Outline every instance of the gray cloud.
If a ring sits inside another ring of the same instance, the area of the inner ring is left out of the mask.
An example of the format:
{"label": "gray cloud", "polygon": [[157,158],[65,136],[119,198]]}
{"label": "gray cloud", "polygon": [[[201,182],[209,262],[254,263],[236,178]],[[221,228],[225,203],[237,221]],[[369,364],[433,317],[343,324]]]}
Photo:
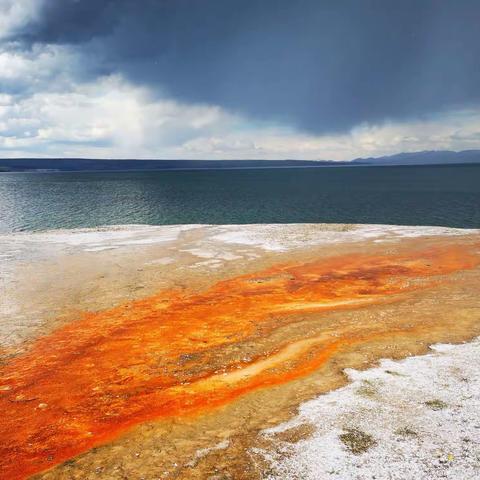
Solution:
{"label": "gray cloud", "polygon": [[26,48],[37,43],[73,45],[84,53],[85,62],[97,75],[118,72],[133,83],[142,84],[181,100],[214,104],[255,117],[280,121],[317,133],[347,130],[362,122],[379,122],[389,119],[400,120],[480,103],[480,3],[476,0],[353,0],[349,1],[289,0],[163,0],[48,0],[36,17],[12,38]]}

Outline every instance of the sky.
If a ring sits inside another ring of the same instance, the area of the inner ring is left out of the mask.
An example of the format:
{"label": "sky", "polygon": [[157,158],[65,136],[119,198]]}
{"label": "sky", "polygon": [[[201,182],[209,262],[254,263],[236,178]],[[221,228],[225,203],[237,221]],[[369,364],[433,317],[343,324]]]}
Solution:
{"label": "sky", "polygon": [[0,157],[164,158],[169,159],[310,159],[343,160],[425,150],[463,150],[480,148],[480,0],[45,0],[0,0]]}

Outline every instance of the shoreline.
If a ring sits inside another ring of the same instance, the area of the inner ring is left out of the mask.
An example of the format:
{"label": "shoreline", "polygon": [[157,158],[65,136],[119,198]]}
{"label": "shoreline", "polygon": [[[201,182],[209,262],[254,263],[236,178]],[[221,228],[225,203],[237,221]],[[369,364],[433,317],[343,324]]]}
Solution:
{"label": "shoreline", "polygon": [[[122,469],[127,472],[155,472],[160,463],[167,478],[207,478],[218,465],[235,478],[263,478],[260,471],[249,471],[248,476],[234,476],[253,467],[247,450],[258,440],[258,433],[271,423],[278,424],[290,417],[298,405],[326,391],[337,388],[345,382],[343,368],[367,367],[383,357],[401,358],[426,351],[429,344],[441,341],[461,342],[480,334],[472,316],[478,306],[476,282],[478,278],[478,231],[445,235],[445,229],[338,225],[248,225],[240,236],[237,230],[246,226],[189,226],[164,232],[152,243],[150,228],[135,227],[137,237],[125,236],[124,230],[102,232],[109,238],[98,238],[98,232],[75,231],[72,235],[38,234],[32,245],[31,237],[20,248],[16,238],[14,248],[29,250],[34,266],[16,265],[17,282],[36,271],[46,275],[47,289],[50,277],[55,278],[60,267],[67,278],[70,268],[78,275],[58,296],[77,299],[80,308],[84,300],[90,304],[89,315],[99,324],[107,325],[108,309],[123,304],[139,312],[137,304],[149,308],[149,295],[159,291],[160,279],[166,289],[172,286],[188,293],[186,298],[205,299],[207,305],[216,288],[223,288],[240,299],[258,291],[265,304],[257,303],[249,315],[263,311],[276,312],[275,289],[279,289],[280,298],[291,298],[293,309],[280,303],[283,313],[257,332],[253,330],[242,341],[220,340],[219,347],[205,349],[211,357],[206,361],[194,360],[191,367],[182,362],[181,373],[189,375],[189,368],[219,370],[223,384],[228,378],[240,385],[247,379],[263,382],[259,390],[253,389],[213,409],[203,407],[198,415],[144,422],[115,439],[40,476],[55,479],[62,475],[83,475],[103,465],[98,478],[115,478],[121,454]],[[58,318],[28,331],[13,348],[17,355],[27,359],[32,337],[48,342],[57,331],[75,328],[78,309],[58,322]],[[339,339],[343,342],[339,351],[304,373],[269,385],[265,375],[279,368],[282,376],[305,368],[303,357],[320,358],[328,344]],[[370,299],[367,304],[339,304],[329,292],[330,281],[348,302],[357,295]],[[287,345],[288,356],[259,370],[262,361],[272,362],[281,345]],[[325,290],[317,291],[312,275],[328,279]],[[80,283],[94,278],[98,286],[83,291]],[[93,272],[78,270],[81,266],[94,260]],[[225,450],[208,450],[218,444],[229,441]],[[109,284],[117,296],[105,304],[105,298],[110,295]],[[239,374],[222,376],[239,364]],[[456,315],[456,330],[451,332],[451,314]],[[108,278],[101,278],[113,265],[118,265]],[[137,449],[149,455],[130,458]],[[164,450],[158,451],[158,440],[164,438]],[[181,445],[182,452],[173,453],[168,449]],[[53,305],[59,299],[48,289]],[[214,312],[201,315],[205,318],[216,318]],[[141,291],[133,290],[140,283],[146,284]],[[244,330],[244,326],[233,330],[227,335]],[[125,280],[125,287],[111,283]],[[331,276],[342,270],[344,277]],[[98,307],[90,308],[97,297]],[[360,340],[344,342],[352,336]],[[52,404],[62,399],[54,395]],[[45,249],[31,252],[32,247]],[[258,401],[264,411],[258,411]],[[237,363],[242,357],[249,360]],[[113,249],[105,249],[109,242]]]}

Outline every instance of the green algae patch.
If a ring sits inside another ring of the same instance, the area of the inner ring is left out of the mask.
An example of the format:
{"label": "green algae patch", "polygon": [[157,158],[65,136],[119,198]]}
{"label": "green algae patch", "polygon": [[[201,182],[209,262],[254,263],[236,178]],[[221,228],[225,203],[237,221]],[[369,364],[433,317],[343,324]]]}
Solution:
{"label": "green algae patch", "polygon": [[399,436],[406,437],[417,437],[418,435],[418,433],[408,427],[404,427],[395,431],[395,434]]}
{"label": "green algae patch", "polygon": [[448,405],[444,402],[440,400],[436,399],[434,399],[432,400],[426,401],[425,404],[428,407],[433,410],[441,410],[447,408]]}
{"label": "green algae patch", "polygon": [[376,396],[378,392],[374,384],[370,381],[366,380],[362,382],[362,384],[356,391],[357,394],[363,396],[363,397],[372,398]]}
{"label": "green algae patch", "polygon": [[377,442],[375,440],[372,436],[360,430],[351,428],[347,430],[342,434],[339,437],[342,442],[352,454],[359,455],[364,453],[372,447],[376,445]]}

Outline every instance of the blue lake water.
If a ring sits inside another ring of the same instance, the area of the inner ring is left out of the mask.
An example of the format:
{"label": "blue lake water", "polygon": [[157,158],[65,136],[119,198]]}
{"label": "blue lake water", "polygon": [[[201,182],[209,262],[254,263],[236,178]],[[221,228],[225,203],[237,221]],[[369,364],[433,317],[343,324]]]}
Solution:
{"label": "blue lake water", "polygon": [[287,168],[281,169],[215,170],[136,172],[12,173],[0,174],[0,232],[24,231],[126,224],[173,224],[206,223],[216,224],[316,222],[335,223],[364,223],[418,225],[436,225],[456,227],[480,228],[480,165],[457,165],[453,166]]}

